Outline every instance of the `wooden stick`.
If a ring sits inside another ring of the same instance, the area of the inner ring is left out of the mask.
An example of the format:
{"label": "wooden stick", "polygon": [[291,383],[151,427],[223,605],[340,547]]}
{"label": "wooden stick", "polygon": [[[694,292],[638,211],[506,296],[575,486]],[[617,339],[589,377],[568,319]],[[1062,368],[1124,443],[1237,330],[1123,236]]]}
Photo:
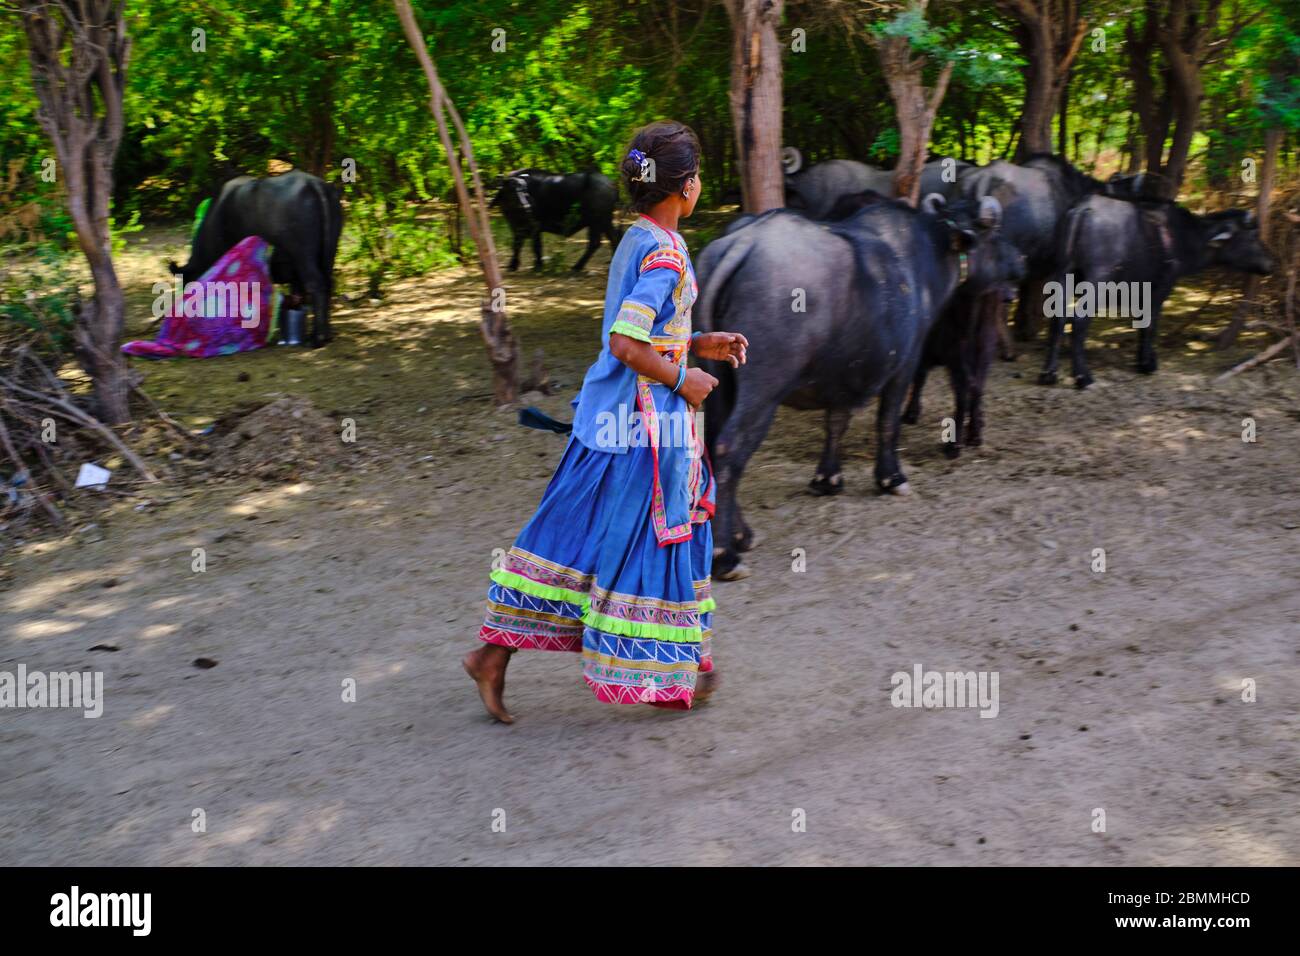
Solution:
{"label": "wooden stick", "polygon": [[1213,383],[1219,383],[1241,372],[1246,371],[1263,363],[1274,357],[1289,346],[1295,340],[1296,336],[1292,335],[1275,343],[1255,356],[1235,366],[1214,379]]}

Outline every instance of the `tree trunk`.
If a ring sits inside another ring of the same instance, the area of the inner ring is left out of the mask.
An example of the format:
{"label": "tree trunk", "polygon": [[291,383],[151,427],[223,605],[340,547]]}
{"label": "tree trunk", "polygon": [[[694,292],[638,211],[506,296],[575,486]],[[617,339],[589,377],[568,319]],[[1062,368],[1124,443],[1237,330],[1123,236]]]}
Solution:
{"label": "tree trunk", "polygon": [[[1168,0],[1168,20],[1158,36],[1167,67],[1166,82],[1174,126],[1169,152],[1163,172],[1171,190],[1170,197],[1176,196],[1185,176],[1191,144],[1198,122],[1203,89],[1200,73],[1202,56],[1209,37],[1216,27],[1219,2],[1215,0],[1206,3],[1203,10],[1198,0]],[[1196,8],[1189,9],[1189,2]]]}
{"label": "tree trunk", "polygon": [[1079,17],[1077,0],[999,0],[998,7],[1016,20],[1015,34],[1026,62],[1022,70],[1025,86],[1025,99],[1019,125],[1020,133],[1017,158],[1022,160],[1035,153],[1050,153],[1052,149],[1052,120],[1061,101],[1068,76],[1086,35],[1086,23]]}
{"label": "tree trunk", "polygon": [[742,207],[745,212],[758,213],[784,205],[784,178],[781,163],[782,117],[783,112],[781,47],[777,40],[776,27],[782,16],[784,0],[725,0],[733,31],[730,99],[742,193]]}
{"label": "tree trunk", "polygon": [[[430,107],[453,178],[459,203],[465,217],[467,227],[475,243],[487,288],[480,310],[480,329],[493,371],[494,396],[498,405],[511,403],[517,399],[518,349],[507,319],[504,303],[504,287],[487,214],[487,203],[469,138],[454,104],[446,94],[408,0],[393,0],[403,30],[423,69],[431,94]],[[471,201],[459,160],[448,129],[448,114],[454,124],[463,154],[470,169],[476,203]]]}
{"label": "tree trunk", "polygon": [[126,362],[118,347],[124,324],[124,298],[112,261],[109,223],[113,164],[123,131],[122,102],[130,47],[121,0],[91,0],[70,4],[26,0],[20,7],[35,90],[39,101],[38,121],[51,140],[66,187],[69,212],[80,247],[90,267],[95,289],[93,301],[79,309],[74,334],[79,360],[91,378],[97,417],[111,425],[130,421]]}
{"label": "tree trunk", "polygon": [[920,179],[926,157],[928,144],[937,111],[946,92],[953,68],[951,61],[943,65],[933,90],[927,91],[924,85],[923,69],[926,63],[926,57],[912,57],[909,39],[904,36],[881,36],[874,39],[895,108],[899,132],[900,151],[893,178],[894,195],[915,207],[919,201]]}
{"label": "tree trunk", "polygon": [[[1058,114],[1057,151],[1062,157],[1066,157],[1069,143],[1068,122],[1069,90],[1070,90],[1069,73],[1061,87]],[[1075,158],[1077,163],[1078,152],[1076,146]]]}

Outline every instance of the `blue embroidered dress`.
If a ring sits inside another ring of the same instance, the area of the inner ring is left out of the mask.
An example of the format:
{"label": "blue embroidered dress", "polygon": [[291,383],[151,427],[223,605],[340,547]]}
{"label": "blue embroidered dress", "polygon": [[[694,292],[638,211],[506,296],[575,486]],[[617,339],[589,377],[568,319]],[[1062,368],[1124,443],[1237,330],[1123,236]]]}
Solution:
{"label": "blue embroidered dress", "polygon": [[698,290],[683,238],[642,215],[625,234],[610,264],[600,356],[588,371],[577,399],[573,434],[537,510],[493,575],[480,639],[503,646],[582,652],[584,679],[601,701],[689,708],[698,672],[711,670],[711,525],[715,490],[698,422],[681,395],[625,366],[610,352],[610,334],[617,332],[648,343],[675,364],[686,365],[691,335],[690,309]]}

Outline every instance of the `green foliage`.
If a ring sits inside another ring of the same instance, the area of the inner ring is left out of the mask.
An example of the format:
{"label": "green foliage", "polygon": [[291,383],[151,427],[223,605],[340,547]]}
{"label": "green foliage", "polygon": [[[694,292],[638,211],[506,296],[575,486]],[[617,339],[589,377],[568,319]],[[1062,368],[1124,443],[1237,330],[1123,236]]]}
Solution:
{"label": "green foliage", "polygon": [[366,293],[372,296],[380,296],[385,279],[418,276],[437,268],[454,264],[457,260],[451,249],[445,230],[440,222],[418,217],[418,207],[402,201],[390,202],[380,198],[359,198],[350,203],[348,224],[356,244],[344,253],[344,263],[353,263],[367,278]]}
{"label": "green foliage", "polygon": [[[452,184],[428,106],[428,90],[391,7],[385,0],[135,0],[128,8],[133,45],[125,103],[126,129],[115,170],[115,245],[148,218],[189,222],[196,206],[231,176],[296,166],[343,185],[347,219],[343,255],[364,270],[370,286],[452,262],[445,220]],[[711,0],[415,0],[415,10],[445,84],[468,129],[485,180],[521,166],[614,172],[634,128],[669,115],[693,125],[704,146],[704,203],[715,204],[736,180],[729,99],[731,26],[722,5]],[[784,46],[784,142],[800,147],[807,163],[843,156],[888,164],[898,150],[893,108],[872,44],[873,36],[902,36],[928,60],[927,78],[951,62],[953,76],[933,129],[931,153],[987,162],[1010,150],[1023,96],[1023,57],[1010,22],[996,5],[933,1],[926,10],[806,0],[789,0],[777,40]],[[1266,127],[1300,130],[1300,4],[1283,0],[1235,0],[1223,19],[1249,19],[1224,59],[1206,72],[1198,171],[1221,178],[1259,148]],[[24,40],[16,15],[0,16],[0,173],[18,161],[22,174],[6,199],[11,208],[36,209],[38,238],[0,235],[12,252],[38,240],[49,250],[74,251],[59,184],[42,183],[37,174],[51,147],[38,125]],[[1119,0],[1090,0],[1085,15],[1107,33],[1104,51],[1085,41],[1070,79],[1069,157],[1087,168],[1101,155],[1114,163],[1128,135],[1132,96],[1123,29],[1141,10]],[[800,53],[789,42],[796,27],[807,42]]]}

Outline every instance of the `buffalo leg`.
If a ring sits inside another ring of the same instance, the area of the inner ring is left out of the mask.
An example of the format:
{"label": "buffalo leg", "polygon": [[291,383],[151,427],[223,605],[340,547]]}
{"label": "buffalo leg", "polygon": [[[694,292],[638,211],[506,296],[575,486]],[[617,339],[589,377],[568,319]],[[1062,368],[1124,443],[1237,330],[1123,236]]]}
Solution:
{"label": "buffalo leg", "polygon": [[[711,467],[716,467],[719,436],[734,407],[736,395],[736,383],[730,367],[717,362],[707,360],[700,364],[704,370],[715,376],[720,384],[706,398],[704,407],[705,443],[708,450]],[[740,552],[750,551],[754,543],[754,535],[744,518],[738,502],[733,496],[729,503],[729,514],[722,518],[723,501],[715,492],[716,504],[714,521],[715,540],[718,540],[718,528],[724,524],[731,529],[731,539],[736,550]]]}
{"label": "buffalo leg", "polygon": [[1065,317],[1064,313],[1069,309],[1070,302],[1062,302],[1061,315],[1054,314],[1049,317],[1047,346],[1042,370],[1038,379],[1039,384],[1048,385],[1057,384],[1058,376],[1059,347],[1061,339],[1064,333]]}
{"label": "buffalo leg", "polygon": [[715,514],[713,576],[720,580],[733,580],[744,576],[735,540],[736,501],[739,482],[747,462],[763,441],[775,415],[777,404],[768,400],[762,408],[747,406],[743,392],[718,435],[713,462],[717,483],[717,506]]}
{"label": "buffalo leg", "polygon": [[946,457],[953,459],[959,457],[963,437],[970,408],[971,378],[967,362],[969,343],[963,342],[954,360],[947,366],[955,402],[955,409],[953,418],[954,428],[952,440],[943,443],[942,450]]}
{"label": "buffalo leg", "polygon": [[508,267],[509,271],[516,271],[518,268],[522,249],[527,237],[522,231],[512,231],[512,257]]}
{"label": "buffalo leg", "polygon": [[584,253],[573,267],[573,271],[577,272],[582,270],[588,261],[598,248],[601,241],[601,234],[598,228],[593,226],[588,229],[588,244]]}
{"label": "buffalo leg", "polygon": [[911,388],[910,398],[901,418],[902,423],[912,425],[919,421],[922,411],[921,397],[930,369],[929,365],[923,361],[918,367]]}
{"label": "buffalo leg", "polygon": [[308,259],[295,260],[295,266],[305,291],[311,300],[313,312],[310,340],[312,347],[318,347],[328,341],[329,319],[329,289],[328,282],[315,262]]}
{"label": "buffalo leg", "polygon": [[1086,359],[1086,343],[1090,320],[1090,316],[1077,314],[1072,318],[1071,347],[1072,373],[1074,377],[1076,389],[1085,389],[1091,385],[1094,380],[1088,369]]}
{"label": "buffalo leg", "polygon": [[1040,279],[1030,279],[1021,285],[1015,317],[1015,339],[1024,342],[1032,341],[1036,337],[1043,315],[1044,282]]}
{"label": "buffalo leg", "polygon": [[989,372],[995,350],[1000,349],[1002,335],[1000,331],[1006,328],[1002,318],[1005,303],[999,301],[991,302],[986,301],[982,306],[975,338],[975,354],[970,383],[969,426],[965,435],[965,444],[969,447],[981,446],[984,427],[983,399]]}
{"label": "buffalo leg", "polygon": [[1149,307],[1149,321],[1146,327],[1139,329],[1139,336],[1137,362],[1137,369],[1140,373],[1147,374],[1153,373],[1157,370],[1158,364],[1156,349],[1158,321],[1162,310],[1162,304],[1157,304],[1154,298]]}
{"label": "buffalo leg", "polygon": [[851,418],[851,409],[846,407],[830,409],[826,412],[825,427],[825,445],[821,462],[813,479],[810,484],[811,493],[818,495],[835,495],[843,492],[843,482],[840,458],[840,451],[843,437]]}
{"label": "buffalo leg", "polygon": [[533,269],[539,272],[543,267],[542,233],[540,229],[535,229],[532,236],[532,241],[535,260]]}
{"label": "buffalo leg", "polygon": [[880,491],[896,494],[906,494],[910,492],[906,477],[902,471],[898,458],[897,446],[901,429],[900,418],[902,405],[915,373],[915,366],[907,366],[888,381],[880,394],[877,421],[878,444],[874,478]]}

